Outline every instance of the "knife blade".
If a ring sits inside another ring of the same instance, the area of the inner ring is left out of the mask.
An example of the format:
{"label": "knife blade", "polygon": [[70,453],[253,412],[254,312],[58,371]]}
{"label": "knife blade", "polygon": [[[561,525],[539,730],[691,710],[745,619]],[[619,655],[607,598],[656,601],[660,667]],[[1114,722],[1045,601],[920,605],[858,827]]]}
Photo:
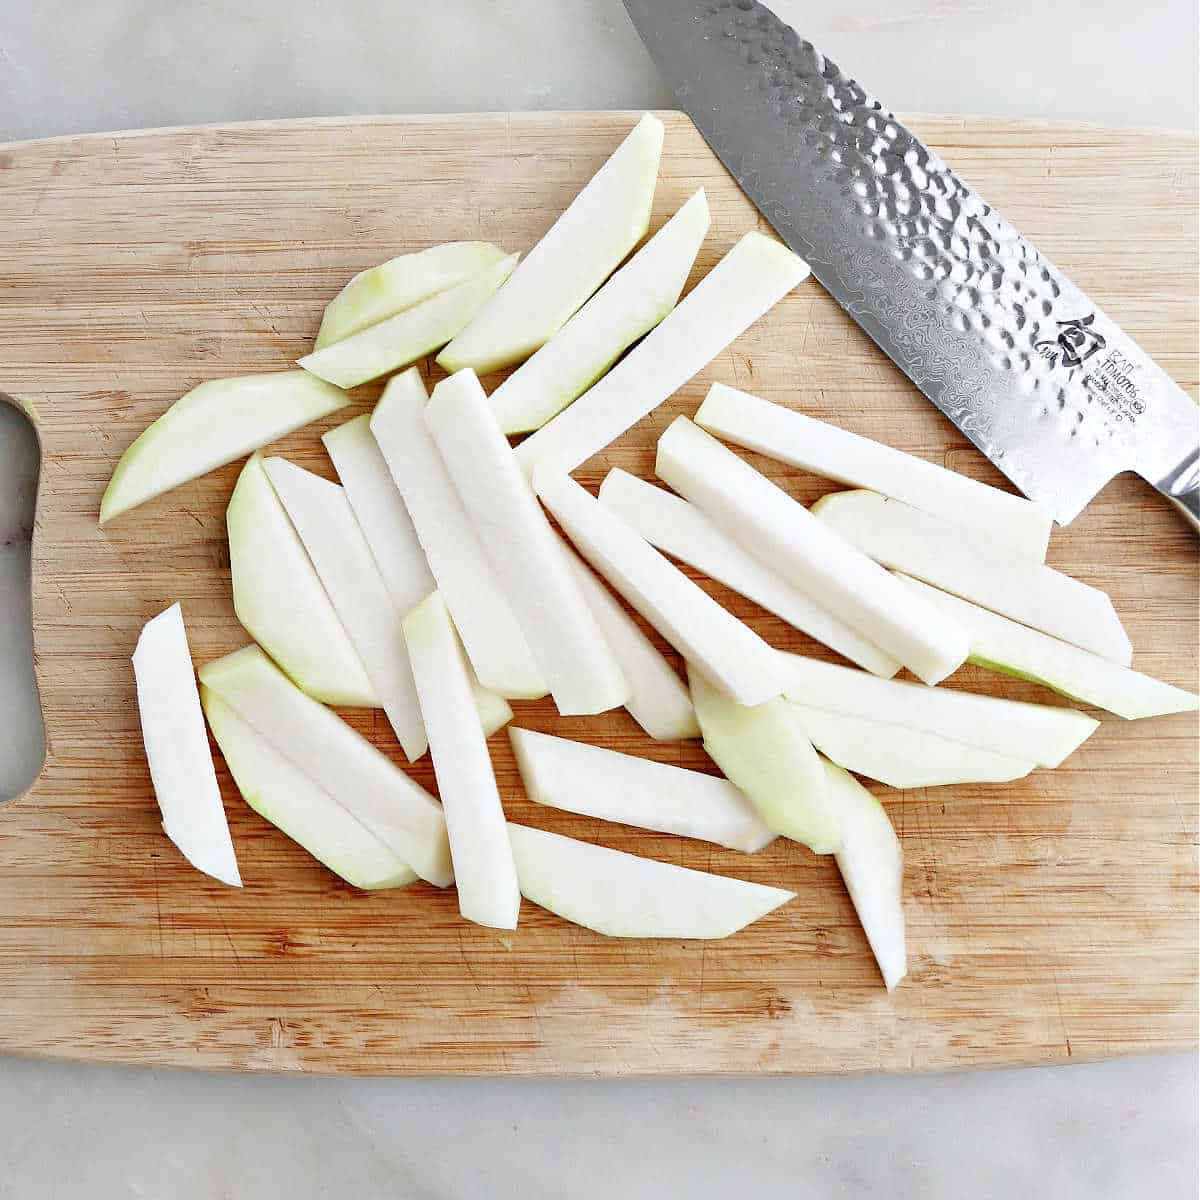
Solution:
{"label": "knife blade", "polygon": [[1170,499],[1200,528],[1200,408],[1102,310],[871,95],[758,0],[623,0],[634,24],[681,105],[730,172],[788,246],[808,261],[816,278],[926,395],[1021,491],[1066,525],[1116,474],[1134,470]]}

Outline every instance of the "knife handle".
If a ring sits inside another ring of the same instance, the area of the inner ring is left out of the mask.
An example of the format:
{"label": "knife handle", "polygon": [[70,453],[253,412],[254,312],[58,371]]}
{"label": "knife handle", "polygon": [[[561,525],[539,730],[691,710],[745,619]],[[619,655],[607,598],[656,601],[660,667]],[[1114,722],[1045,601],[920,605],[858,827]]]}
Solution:
{"label": "knife handle", "polygon": [[1168,495],[1168,499],[1184,516],[1196,532],[1200,534],[1200,486],[1181,497]]}
{"label": "knife handle", "polygon": [[1200,449],[1191,453],[1179,466],[1160,479],[1151,481],[1157,490],[1171,501],[1196,531],[1200,533]]}

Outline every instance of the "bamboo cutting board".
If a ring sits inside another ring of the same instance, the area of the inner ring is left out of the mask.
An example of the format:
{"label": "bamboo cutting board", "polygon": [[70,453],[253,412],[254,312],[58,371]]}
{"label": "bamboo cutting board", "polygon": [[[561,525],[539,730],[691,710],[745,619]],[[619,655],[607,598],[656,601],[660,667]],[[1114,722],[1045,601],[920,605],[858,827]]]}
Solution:
{"label": "bamboo cutting board", "polygon": [[[523,797],[504,733],[491,744],[510,817],[670,861],[794,888],[797,900],[744,932],[718,944],[605,940],[525,904],[519,930],[507,935],[461,922],[454,895],[425,886],[365,896],[343,885],[242,804],[217,758],[246,888],[231,891],[190,870],[162,834],[140,742],[129,657],[143,621],[181,599],[197,664],[245,643],[231,607],[223,512],[239,467],[228,467],[98,529],[98,500],[119,453],[178,395],[204,378],[281,369],[309,348],[323,305],[351,273],[389,256],[449,239],[482,238],[525,251],[633,124],[629,114],[542,114],[290,122],[62,139],[0,148],[0,386],[35,415],[44,454],[33,555],[36,662],[50,751],[32,792],[0,813],[0,1049],[79,1058],[258,1070],[619,1074],[846,1071],[1039,1062],[1190,1046],[1196,1039],[1196,720],[1190,715],[1131,724],[1112,718],[1062,769],[1006,784],[883,794],[904,845],[911,976],[887,996],[832,862],[782,840],[754,858],[536,808]],[[1186,387],[1196,394],[1196,140],[1188,135],[926,116],[914,126],[1129,330]],[[724,380],[997,484],[1000,478],[810,280],[663,407],[579,474],[591,486],[611,464],[650,475],[654,439],[677,412],[692,413],[712,380]],[[1192,688],[1197,674],[1197,542],[1166,505],[1134,479],[1114,483],[1051,547],[1050,562],[1112,592],[1143,670]],[[702,183],[715,221],[693,280],[759,219],[684,117],[670,114],[654,225]],[[516,705],[517,723],[693,766],[707,763],[697,744],[653,745],[624,713],[560,721],[544,703]],[[776,644],[822,652],[748,603],[713,590]],[[964,668],[950,685],[1051,702],[1048,692]],[[281,452],[331,475],[317,436],[331,421],[284,440]],[[823,482],[759,461],[805,502],[829,489]],[[356,713],[351,721],[398,757],[383,714]],[[428,759],[412,773],[432,788]],[[357,391],[364,411],[379,389]]]}

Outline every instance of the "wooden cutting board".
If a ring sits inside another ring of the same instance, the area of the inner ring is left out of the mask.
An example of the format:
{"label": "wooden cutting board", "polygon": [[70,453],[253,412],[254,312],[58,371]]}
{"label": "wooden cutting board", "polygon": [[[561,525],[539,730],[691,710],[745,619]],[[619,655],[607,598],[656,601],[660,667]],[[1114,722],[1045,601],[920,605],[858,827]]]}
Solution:
{"label": "wooden cutting board", "polygon": [[[454,895],[425,886],[365,896],[341,884],[242,803],[217,759],[246,888],[231,891],[188,869],[161,831],[140,740],[129,657],[143,621],[181,599],[197,664],[246,642],[232,611],[223,512],[239,468],[232,465],[98,529],[98,501],[118,455],[177,395],[206,378],[281,369],[309,348],[323,306],[351,273],[389,256],[449,239],[482,238],[526,250],[633,124],[631,114],[540,114],[288,122],[76,138],[0,147],[0,387],[34,412],[44,453],[33,554],[36,663],[50,751],[33,791],[0,813],[0,1050],[79,1058],[259,1070],[596,1074],[839,1072],[1041,1062],[1192,1046],[1197,1036],[1196,719],[1191,715],[1130,724],[1113,717],[1063,768],[1011,784],[883,794],[904,845],[911,976],[887,996],[832,861],[781,840],[754,858],[537,808],[524,799],[503,732],[491,744],[510,817],[662,859],[795,888],[797,900],[740,934],[718,944],[605,940],[525,904],[519,930],[507,935],[461,922]],[[1197,140],[1183,134],[924,116],[914,126],[1127,328],[1189,390],[1197,387]],[[579,474],[591,486],[611,464],[651,475],[653,440],[677,412],[692,413],[712,380],[727,381],[996,484],[1001,479],[810,280],[664,406]],[[1192,688],[1197,677],[1197,546],[1193,535],[1142,483],[1117,481],[1051,547],[1050,562],[1110,591],[1133,639],[1140,669]],[[670,114],[654,224],[704,184],[715,218],[693,280],[759,218],[683,116]],[[518,723],[673,762],[709,765],[697,744],[651,744],[624,713],[561,721],[542,703],[516,705]],[[743,600],[713,591],[777,645],[823,651]],[[965,668],[950,685],[1051,702],[1048,692]],[[330,475],[318,437],[328,422],[284,440],[281,452]],[[829,485],[761,461],[806,502]],[[356,713],[349,720],[398,757],[382,714]],[[428,759],[412,773],[432,788]],[[356,392],[364,411],[379,389]]]}

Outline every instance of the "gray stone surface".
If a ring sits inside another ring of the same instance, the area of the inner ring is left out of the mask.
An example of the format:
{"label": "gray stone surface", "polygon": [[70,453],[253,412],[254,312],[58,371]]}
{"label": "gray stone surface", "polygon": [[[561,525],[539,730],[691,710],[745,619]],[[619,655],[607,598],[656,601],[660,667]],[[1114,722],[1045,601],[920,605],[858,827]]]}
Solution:
{"label": "gray stone surface", "polygon": [[775,1198],[791,1200],[1180,1200],[1195,1196],[1196,1067],[1178,1055],[1058,1068],[910,1077],[623,1082],[251,1078],[22,1062],[5,1062],[0,1080],[0,1200],[105,1200],[131,1196],[153,1200],[508,1200]]}
{"label": "gray stone surface", "polygon": [[[620,1083],[259,1078],[113,1069],[0,1058],[0,1200],[56,1200],[374,1197],[711,1197],[739,1194],[868,1198],[1053,1197],[1057,1200],[1179,1200],[1197,1195],[1197,1075],[1194,1055],[1080,1066],[938,1076]],[[413,111],[664,106],[670,101],[616,0],[445,0],[435,5],[323,0],[192,3],[175,0],[43,0],[36,4],[0,0],[0,141],[83,131],[271,117]],[[779,0],[778,9],[896,109],[952,111],[1196,127],[1196,1],[1036,0]],[[40,726],[33,697],[28,632],[28,552],[37,447],[23,419],[0,405],[0,798],[22,791],[41,761]]]}
{"label": "gray stone surface", "polygon": [[[0,140],[149,126],[307,115],[531,109],[637,108],[669,105],[670,98],[617,0],[441,0],[437,3],[380,3],[373,0],[213,0],[190,4],[175,0],[39,0],[35,4],[6,0],[0,4]],[[781,0],[775,7],[851,74],[897,109],[1085,119],[1105,123],[1195,127],[1197,7],[1193,0],[1150,0],[1139,5],[1103,0]]]}

